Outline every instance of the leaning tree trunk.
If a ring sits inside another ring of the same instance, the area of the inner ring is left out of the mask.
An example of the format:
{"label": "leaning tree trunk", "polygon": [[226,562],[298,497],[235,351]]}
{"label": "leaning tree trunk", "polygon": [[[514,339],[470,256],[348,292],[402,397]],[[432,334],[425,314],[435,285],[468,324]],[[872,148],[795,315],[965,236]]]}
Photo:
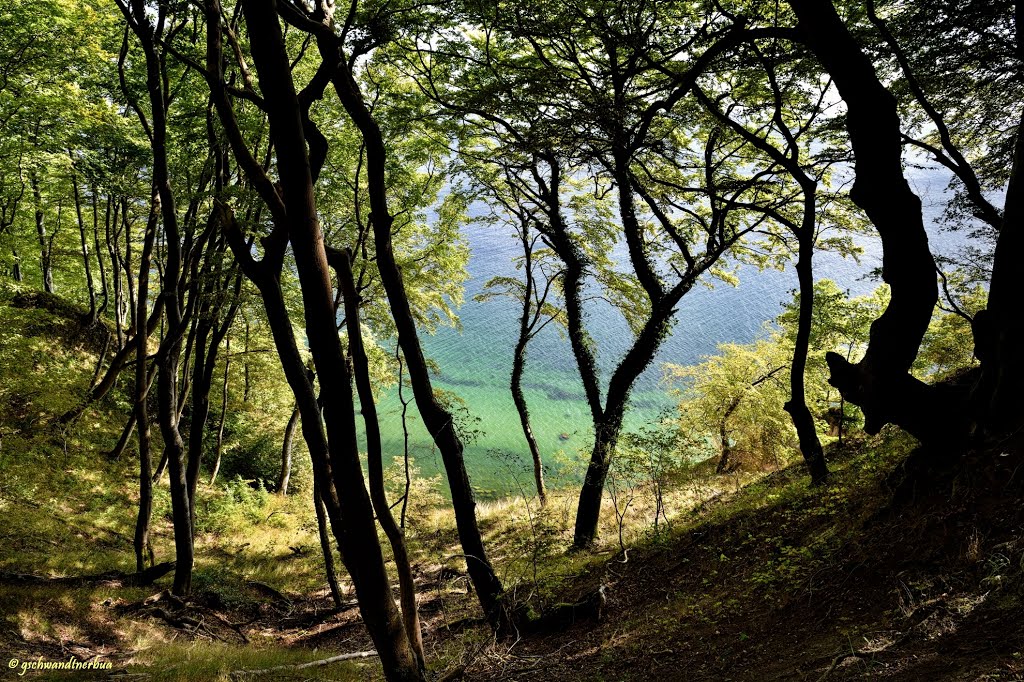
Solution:
{"label": "leaning tree trunk", "polygon": [[292,467],[292,456],[294,436],[300,417],[298,405],[296,405],[292,412],[285,429],[282,447],[281,466],[280,472],[276,489],[278,494],[285,496],[287,495]]}
{"label": "leaning tree trunk", "polygon": [[343,608],[343,599],[339,583],[333,555],[333,549],[330,542],[327,523],[327,514],[324,503],[320,494],[319,486],[314,485],[314,505],[317,521],[318,533],[324,560],[326,577],[334,604],[337,609]]}
{"label": "leaning tree trunk", "polygon": [[528,407],[522,388],[522,379],[525,368],[527,347],[530,339],[531,327],[530,323],[533,297],[536,285],[533,274],[532,251],[525,223],[522,228],[521,238],[524,254],[523,266],[525,278],[519,334],[513,354],[513,361],[510,382],[510,391],[519,416],[520,422],[531,456],[533,464],[535,484],[541,507],[545,506],[547,501],[544,481],[543,466],[540,450],[532,429]]}
{"label": "leaning tree trunk", "polygon": [[71,179],[77,220],[80,236],[80,241],[88,293],[89,303],[89,310],[85,323],[91,326],[97,321],[98,312],[96,291],[92,277],[92,273],[88,243],[81,205],[81,198],[76,174],[72,170]]}
{"label": "leaning tree trunk", "polygon": [[354,372],[360,407],[364,419],[367,447],[367,462],[370,498],[379,523],[390,543],[399,580],[400,598],[403,620],[408,638],[422,668],[425,662],[421,629],[418,613],[415,584],[403,531],[395,521],[388,503],[383,479],[383,461],[381,437],[369,370],[369,363],[363,343],[359,308],[360,298],[356,290],[351,265],[351,252],[346,250],[337,259],[338,283],[343,295],[348,336],[348,346]]}
{"label": "leaning tree trunk", "polygon": [[816,56],[835,83],[847,107],[846,124],[855,158],[855,181],[849,195],[855,204],[865,211],[880,235],[883,249],[882,278],[891,287],[891,302],[871,327],[869,343],[863,360],[853,365],[833,352],[826,357],[831,373],[830,383],[848,400],[860,406],[865,416],[865,431],[876,434],[885,423],[894,422],[925,440],[947,432],[958,420],[954,414],[946,414],[926,385],[908,375],[928,325],[938,296],[934,261],[930,253],[919,200],[903,176],[901,128],[896,99],[880,82],[872,64],[843,23],[831,2],[816,0],[788,0],[799,21],[798,37]]}
{"label": "leaning tree trunk", "polygon": [[382,133],[366,104],[335,37],[322,32],[317,35],[322,58],[341,62],[333,81],[340,101],[358,129],[366,146],[368,184],[378,271],[387,296],[402,352],[406,360],[415,399],[423,421],[441,454],[449,483],[456,524],[468,571],[485,614],[493,628],[500,629],[509,619],[502,606],[503,587],[488,558],[476,517],[476,502],[464,461],[464,446],[456,431],[451,413],[439,403],[433,389],[401,271],[395,259],[391,233],[393,218],[388,208],[385,172],[387,155]]}
{"label": "leaning tree trunk", "polygon": [[[334,296],[316,204],[301,107],[294,85],[280,24],[273,3],[245,0],[243,6],[252,52],[275,143],[281,191],[280,196],[286,212],[287,228],[301,285],[307,337],[321,387],[332,472],[344,522],[343,541],[339,542],[357,593],[363,619],[376,646],[386,676],[392,680],[424,680],[423,675],[391,595],[391,589],[373,518],[373,508],[364,484],[357,443],[351,379],[336,326]],[[208,32],[208,41],[220,38],[216,30]],[[208,16],[219,18],[219,12],[209,11]]]}

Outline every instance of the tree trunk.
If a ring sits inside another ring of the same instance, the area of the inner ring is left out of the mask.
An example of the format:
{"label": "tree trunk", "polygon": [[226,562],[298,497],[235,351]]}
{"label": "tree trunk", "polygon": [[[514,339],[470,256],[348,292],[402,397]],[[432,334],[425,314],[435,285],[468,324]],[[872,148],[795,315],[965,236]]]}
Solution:
{"label": "tree trunk", "polygon": [[866,432],[877,433],[885,423],[894,422],[921,438],[935,437],[937,422],[953,421],[935,417],[941,413],[930,390],[908,374],[929,323],[938,295],[934,261],[929,250],[919,198],[912,192],[903,174],[900,121],[895,97],[880,83],[872,64],[846,28],[831,2],[816,0],[788,0],[799,21],[798,34],[833,79],[847,107],[846,124],[855,158],[856,179],[850,193],[851,199],[868,215],[881,237],[883,252],[882,278],[891,288],[891,301],[881,316],[872,324],[868,347],[862,361],[852,366],[835,352],[826,356],[832,374],[830,381],[847,399],[863,408]]}
{"label": "tree trunk", "polygon": [[93,185],[91,192],[91,200],[93,219],[93,243],[100,274],[101,294],[100,292],[101,302],[98,307],[98,315],[101,317],[108,307],[109,299],[109,293],[107,273],[102,251],[100,247],[98,228],[99,223],[98,206],[98,189]]}
{"label": "tree trunk", "polygon": [[287,495],[292,467],[292,455],[294,435],[299,422],[300,414],[298,405],[296,405],[286,425],[282,447],[281,468],[276,489],[279,495]]}
{"label": "tree trunk", "polygon": [[388,209],[385,174],[386,151],[381,131],[364,101],[335,37],[319,33],[317,42],[323,58],[340,63],[333,81],[336,91],[346,111],[360,131],[367,151],[367,175],[378,270],[396,326],[398,341],[406,361],[416,403],[424,423],[440,453],[446,470],[460,542],[467,561],[467,569],[485,614],[493,628],[500,629],[509,621],[502,605],[503,587],[488,558],[475,514],[476,503],[463,456],[464,445],[456,431],[451,413],[440,404],[435,396],[402,275],[394,256],[391,231],[393,218]]}
{"label": "tree trunk", "polygon": [[[801,232],[798,236],[799,252],[796,267],[798,276],[800,297],[797,332],[794,347],[790,375],[791,397],[784,407],[790,414],[797,432],[801,451],[813,485],[822,484],[829,474],[812,414],[806,404],[805,385],[806,364],[812,323],[814,299],[812,266],[814,225],[814,201],[805,193],[805,219]],[[809,210],[810,225],[806,224]]]}
{"label": "tree trunk", "polygon": [[[424,678],[391,595],[391,589],[373,518],[373,509],[363,481],[357,446],[351,377],[343,354],[336,323],[333,291],[315,201],[311,167],[307,155],[302,112],[291,75],[290,65],[274,3],[245,0],[243,6],[253,57],[267,109],[277,157],[282,202],[286,210],[287,226],[301,286],[307,337],[321,385],[333,480],[344,522],[339,545],[354,583],[363,619],[380,656],[385,675],[389,680],[420,681]],[[220,14],[215,0],[207,0],[208,15],[216,21]],[[207,33],[208,43],[219,40],[219,26]],[[220,54],[219,45],[209,45],[208,53]],[[303,428],[314,427],[303,417]]]}
{"label": "tree trunk", "polygon": [[226,340],[225,361],[222,388],[221,405],[215,449],[215,456],[210,479],[210,485],[213,485],[218,475],[221,462],[223,447],[223,439],[228,396],[229,376],[231,360],[230,345],[231,339],[229,334]]}
{"label": "tree trunk", "polygon": [[621,413],[617,422],[613,417],[610,422],[602,421],[595,425],[595,437],[590,460],[579,498],[574,530],[573,547],[580,549],[589,547],[598,536],[598,529],[604,486],[621,428]]}
{"label": "tree trunk", "polygon": [[742,396],[734,398],[724,413],[719,423],[719,435],[721,447],[719,460],[716,466],[716,474],[724,474],[728,472],[731,464],[730,459],[732,452],[732,448],[729,441],[728,428],[728,420],[738,407],[742,400]]}
{"label": "tree trunk", "polygon": [[76,175],[73,170],[71,176],[76,213],[80,236],[80,240],[89,300],[89,310],[85,324],[92,325],[96,323],[98,314],[97,297],[92,277],[91,264],[84,220],[82,213],[80,193]]}
{"label": "tree trunk", "polygon": [[30,183],[33,195],[35,222],[40,252],[41,276],[44,289],[47,293],[54,293],[54,287],[52,269],[52,255],[50,247],[50,242],[47,237],[45,226],[41,192],[36,171],[31,171],[30,176]]}
{"label": "tree trunk", "polygon": [[[981,377],[972,395],[974,418],[982,434],[993,439],[1000,440],[1019,434],[1024,421],[1024,318],[1021,314],[1021,302],[1024,298],[1024,270],[1020,263],[1024,248],[1024,118],[1022,118],[1016,137],[1012,170],[1004,205],[1004,220],[997,241],[986,309],[976,316],[973,324],[977,357],[981,364]],[[1018,54],[1024,57],[1024,37],[1020,32],[1024,26],[1022,4],[1018,2]]]}
{"label": "tree trunk", "polygon": [[390,543],[399,580],[401,609],[406,632],[421,669],[425,664],[421,628],[419,620],[414,579],[402,529],[395,522],[386,494],[383,475],[383,460],[381,438],[369,370],[369,363],[363,343],[359,310],[360,298],[356,290],[351,265],[351,252],[345,250],[338,259],[337,277],[344,301],[349,353],[352,362],[361,411],[364,419],[367,447],[367,462],[370,498],[379,523]]}
{"label": "tree trunk", "polygon": [[314,506],[317,519],[318,533],[324,560],[326,577],[334,604],[340,610],[343,606],[343,599],[339,584],[334,560],[333,551],[328,533],[326,510],[317,485],[314,485]]}
{"label": "tree trunk", "polygon": [[[140,499],[134,539],[134,545],[138,573],[143,570],[147,551],[152,564],[154,559],[149,536],[152,511],[152,492],[153,484],[151,456],[151,433],[147,401],[150,383],[145,360],[148,354],[148,336],[143,333],[136,333],[135,340],[137,360],[135,370],[135,392],[134,415],[138,430],[139,456],[140,465],[139,484]],[[138,309],[136,314],[139,319],[145,319],[147,315],[150,264],[156,235],[158,211],[154,194],[150,215],[147,223],[142,254],[140,259],[137,303]]]}
{"label": "tree trunk", "polygon": [[530,323],[533,297],[536,285],[533,274],[532,251],[525,222],[520,235],[524,253],[525,284],[520,321],[519,334],[513,355],[513,361],[510,382],[510,391],[519,416],[521,425],[531,456],[533,464],[535,484],[541,507],[545,506],[547,501],[543,473],[543,464],[539,447],[532,430],[528,408],[522,389],[522,378],[525,367],[527,346],[530,339],[531,327]]}

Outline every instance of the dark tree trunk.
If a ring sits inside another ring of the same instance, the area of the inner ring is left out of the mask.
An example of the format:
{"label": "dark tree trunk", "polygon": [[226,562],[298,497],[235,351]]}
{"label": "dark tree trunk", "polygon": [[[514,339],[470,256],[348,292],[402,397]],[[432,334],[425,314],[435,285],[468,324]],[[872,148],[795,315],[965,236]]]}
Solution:
{"label": "dark tree trunk", "polygon": [[814,294],[814,281],[812,263],[814,245],[815,203],[814,199],[816,188],[804,187],[804,220],[798,236],[799,251],[796,269],[798,277],[800,297],[797,332],[795,340],[790,373],[791,397],[784,407],[791,416],[797,433],[802,455],[814,485],[823,484],[829,474],[813,417],[806,403],[805,374],[813,316]]}
{"label": "dark tree trunk", "polygon": [[[1024,317],[1021,313],[1021,303],[1024,299],[1024,270],[1021,266],[1021,258],[1024,253],[1024,117],[1016,135],[1012,170],[1004,205],[1004,220],[997,241],[986,309],[975,316],[974,329],[976,354],[981,364],[981,377],[972,395],[974,418],[984,436],[998,440],[1019,436],[1024,420]],[[1024,25],[1022,4],[1018,2],[1018,53],[1024,53],[1024,37],[1019,33]]]}
{"label": "dark tree trunk", "polygon": [[299,422],[300,416],[298,405],[296,405],[292,412],[285,429],[282,447],[281,468],[276,489],[279,494],[283,495],[287,495],[292,467],[292,456],[294,435]]}
{"label": "dark tree trunk", "polygon": [[531,336],[531,319],[536,321],[537,317],[532,314],[532,305],[536,284],[533,272],[532,249],[527,225],[524,221],[520,235],[524,254],[523,266],[525,277],[525,284],[520,321],[519,335],[514,350],[510,386],[511,394],[518,413],[524,436],[527,442],[533,464],[535,484],[541,507],[545,506],[547,501],[544,481],[543,464],[539,447],[531,427],[529,411],[522,388],[522,379],[525,368],[527,347]]}
{"label": "dark tree trunk", "polygon": [[958,421],[953,417],[935,419],[942,411],[929,388],[908,374],[930,320],[938,294],[934,264],[923,223],[920,200],[911,190],[902,172],[900,121],[895,97],[880,83],[873,66],[844,25],[831,2],[816,0],[789,0],[798,19],[798,38],[808,46],[834,81],[848,109],[846,124],[854,154],[856,177],[849,196],[868,215],[880,235],[883,248],[882,278],[891,288],[891,301],[881,316],[872,324],[869,343],[863,360],[853,366],[837,353],[826,356],[831,372],[830,382],[849,400],[863,408],[866,432],[875,433],[890,421],[927,440]]}
{"label": "dark tree trunk", "polygon": [[228,395],[228,391],[231,360],[230,346],[231,338],[229,333],[226,340],[225,358],[221,400],[221,405],[215,449],[215,455],[210,480],[210,485],[213,485],[218,475],[221,462],[223,447],[223,441]]}
{"label": "dark tree trunk", "polygon": [[12,275],[15,282],[23,282],[23,276],[21,268],[21,260],[16,247],[12,245],[11,249],[13,265],[12,266]]}
{"label": "dark tree trunk", "polygon": [[343,598],[339,584],[327,524],[327,514],[324,503],[320,496],[319,487],[314,484],[314,504],[317,521],[319,539],[324,560],[326,577],[335,607],[339,609],[343,608]]}
{"label": "dark tree trunk", "polygon": [[47,236],[45,225],[41,191],[36,171],[31,171],[30,176],[30,183],[32,190],[34,205],[35,222],[40,251],[41,276],[44,289],[47,293],[54,293],[54,288],[52,268],[52,255],[50,247],[50,241]]}
{"label": "dark tree trunk", "polygon": [[[333,291],[314,196],[311,165],[307,156],[302,111],[294,85],[275,4],[244,0],[243,5],[253,57],[267,109],[277,157],[282,202],[286,210],[287,227],[302,288],[307,337],[321,385],[333,481],[344,520],[339,546],[356,589],[363,619],[377,650],[387,679],[419,682],[424,678],[391,595],[391,589],[373,519],[373,507],[364,486],[357,445],[351,378],[337,331]],[[219,17],[215,0],[208,0],[208,16]],[[319,418],[313,416],[314,424],[303,416],[303,429],[319,426]],[[217,27],[208,33],[208,41],[220,41]],[[207,53],[220,54],[219,45],[214,45]]]}
{"label": "dark tree trunk", "polygon": [[[136,333],[135,338],[136,352],[134,414],[138,429],[139,459],[140,463],[139,486],[140,499],[134,538],[134,545],[138,572],[142,572],[147,553],[152,565],[154,559],[149,536],[152,511],[152,492],[153,482],[151,456],[151,433],[147,402],[150,383],[146,362],[148,338],[145,333]],[[157,198],[154,194],[150,216],[147,222],[142,254],[140,259],[137,302],[138,308],[136,315],[140,319],[146,319],[148,307],[149,272],[157,225],[158,209],[156,205]]]}
{"label": "dark tree trunk", "polygon": [[390,543],[399,580],[401,609],[407,636],[421,668],[425,665],[421,628],[418,613],[415,585],[403,531],[396,523],[387,500],[383,474],[383,457],[379,422],[373,395],[368,359],[363,344],[359,310],[360,298],[356,290],[351,264],[351,254],[348,250],[338,253],[336,273],[344,301],[345,317],[348,334],[348,347],[353,366],[360,407],[364,421],[367,445],[367,462],[370,498],[379,523]]}
{"label": "dark tree trunk", "polygon": [[244,381],[243,402],[246,403],[249,401],[250,391],[250,368],[248,360],[250,333],[250,324],[247,318],[245,324],[245,332],[243,350],[243,369]]}
{"label": "dark tree trunk", "polygon": [[150,144],[153,161],[153,184],[158,195],[166,250],[162,275],[162,295],[166,320],[166,328],[157,353],[158,378],[157,387],[159,422],[170,473],[170,491],[176,555],[172,593],[180,596],[190,594],[194,553],[184,456],[185,446],[179,429],[178,410],[178,372],[182,337],[187,328],[181,300],[181,278],[183,267],[182,245],[174,194],[171,186],[167,153],[167,101],[164,94],[163,63],[156,46],[159,37],[150,17],[150,9],[143,0],[132,0],[130,9],[122,7],[131,28],[139,40],[145,57],[146,81],[150,107]]}
{"label": "dark tree trunk", "polygon": [[731,464],[730,460],[732,452],[732,448],[728,433],[728,420],[738,407],[742,400],[742,396],[737,396],[729,405],[723,415],[719,423],[719,435],[721,447],[719,460],[716,466],[716,474],[723,474],[729,471]]}
{"label": "dark tree trunk", "polygon": [[417,406],[426,427],[441,454],[449,482],[455,519],[463,552],[467,558],[467,569],[487,618],[494,628],[499,628],[509,620],[502,606],[503,588],[487,556],[475,514],[476,503],[463,457],[463,444],[456,431],[451,413],[439,403],[434,393],[400,268],[395,261],[391,233],[393,218],[388,209],[385,175],[386,151],[381,131],[369,110],[343,56],[334,34],[319,32],[318,43],[322,57],[340,64],[333,82],[342,105],[360,131],[367,150],[367,174],[378,269],[396,327],[399,345],[405,358]]}

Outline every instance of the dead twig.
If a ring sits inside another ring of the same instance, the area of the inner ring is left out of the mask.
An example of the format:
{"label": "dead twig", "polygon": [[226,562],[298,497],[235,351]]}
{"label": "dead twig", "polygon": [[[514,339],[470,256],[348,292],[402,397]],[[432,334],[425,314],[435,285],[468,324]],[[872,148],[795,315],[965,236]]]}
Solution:
{"label": "dead twig", "polygon": [[260,676],[285,671],[292,671],[324,666],[339,662],[350,660],[374,657],[378,656],[377,651],[371,650],[344,654],[301,664],[275,666],[270,668],[249,670],[240,670],[229,673],[230,679],[240,679],[246,676]]}

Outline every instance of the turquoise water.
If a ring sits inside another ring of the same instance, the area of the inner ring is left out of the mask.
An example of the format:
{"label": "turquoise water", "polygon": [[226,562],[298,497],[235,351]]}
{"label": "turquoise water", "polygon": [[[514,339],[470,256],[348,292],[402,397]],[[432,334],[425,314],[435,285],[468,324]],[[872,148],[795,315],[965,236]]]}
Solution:
{"label": "turquoise water", "polygon": [[[528,490],[531,483],[529,454],[508,388],[512,353],[518,329],[517,304],[500,299],[481,303],[472,300],[488,279],[496,275],[517,276],[513,263],[520,247],[509,230],[480,222],[472,222],[463,230],[471,248],[465,303],[459,311],[464,330],[442,329],[435,336],[423,336],[424,349],[441,367],[434,385],[459,395],[474,420],[475,439],[466,447],[466,460],[473,485],[483,498],[515,492],[517,477]],[[634,389],[626,427],[636,429],[673,404],[659,382],[663,363],[692,364],[724,342],[749,342],[759,334],[765,322],[776,317],[796,286],[795,272],[759,271],[753,266],[739,266],[737,288],[715,281],[713,289],[697,285],[681,302],[673,332]],[[568,341],[551,325],[530,343],[523,390],[530,408],[532,425],[547,465],[556,468],[562,456],[587,458],[591,439],[590,420]],[[854,295],[866,293],[878,284],[865,276],[881,264],[878,240],[872,236],[860,240],[865,253],[858,262],[826,253],[816,255],[816,278],[831,278]],[[587,326],[598,345],[598,358],[604,381],[632,339],[625,321],[609,304],[592,305]],[[950,253],[965,239],[960,233],[941,232],[933,220],[942,209],[948,177],[937,171],[918,171],[911,176],[912,184],[923,200],[934,253]],[[410,407],[411,453],[425,476],[444,472],[441,460],[412,403]],[[389,393],[379,404],[386,462],[404,452],[397,393]]]}

